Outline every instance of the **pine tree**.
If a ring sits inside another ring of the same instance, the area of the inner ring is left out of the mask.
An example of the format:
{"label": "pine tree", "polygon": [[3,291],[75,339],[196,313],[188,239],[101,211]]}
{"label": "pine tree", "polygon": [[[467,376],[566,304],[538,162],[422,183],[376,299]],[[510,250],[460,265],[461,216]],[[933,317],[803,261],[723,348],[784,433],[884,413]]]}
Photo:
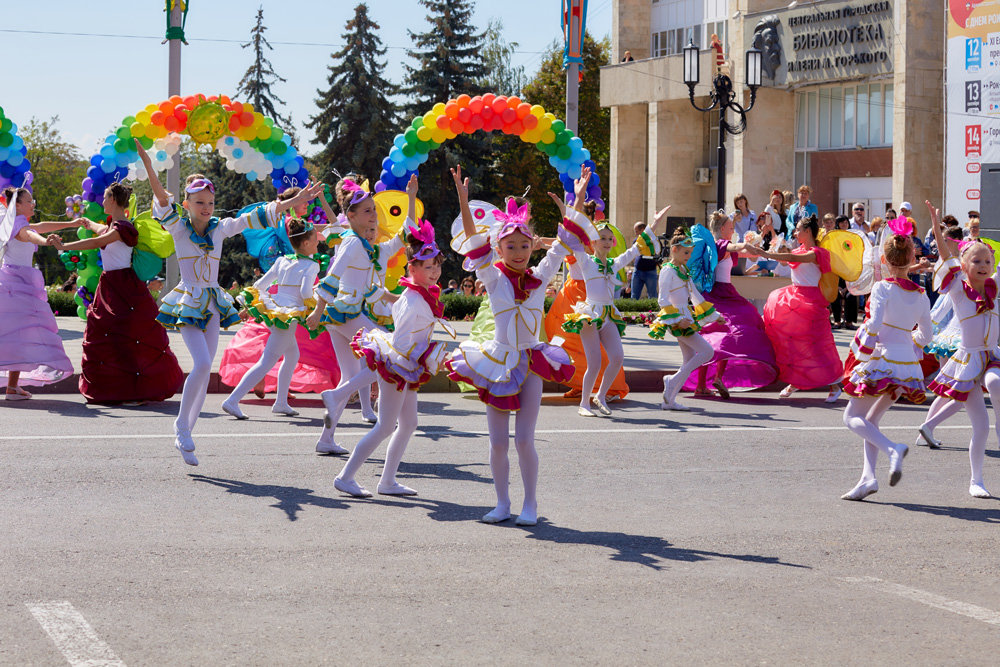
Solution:
{"label": "pine tree", "polygon": [[242,101],[251,103],[256,111],[274,120],[276,124],[283,128],[291,127],[291,121],[278,113],[276,104],[281,106],[285,104],[272,90],[272,86],[277,82],[283,83],[287,81],[275,73],[271,64],[265,56],[265,49],[274,50],[264,35],[267,28],[263,21],[263,9],[259,6],[255,25],[252,29],[250,41],[241,45],[244,49],[253,47],[254,60],[237,86],[237,97]]}
{"label": "pine tree", "polygon": [[[471,22],[474,4],[471,0],[419,0],[427,10],[428,31],[419,34],[408,31],[415,48],[406,53],[417,62],[416,66],[407,66],[406,89],[406,121],[426,112],[439,102],[444,103],[462,94],[475,95],[485,93],[483,82],[488,73],[482,59],[484,33],[476,31]],[[433,221],[439,238],[449,238],[450,223],[458,214],[458,203],[449,169],[459,163],[470,177],[477,196],[483,196],[483,175],[492,158],[491,142],[483,134],[460,135],[430,153],[428,160],[419,170],[421,181],[420,197],[425,205],[425,216]],[[459,269],[452,257],[444,265],[443,278],[457,276]]]}
{"label": "pine tree", "polygon": [[346,23],[346,31],[342,36],[346,46],[331,56],[335,64],[329,66],[328,89],[317,91],[316,104],[320,111],[305,126],[316,131],[317,140],[325,146],[315,160],[325,173],[334,168],[345,174],[352,171],[366,175],[374,185],[381,171],[381,164],[391,147],[393,138],[399,128],[398,109],[391,99],[397,92],[396,87],[379,74],[387,67],[383,59],[387,51],[377,34],[379,25],[370,20],[366,3],[359,3],[355,9],[355,16]]}

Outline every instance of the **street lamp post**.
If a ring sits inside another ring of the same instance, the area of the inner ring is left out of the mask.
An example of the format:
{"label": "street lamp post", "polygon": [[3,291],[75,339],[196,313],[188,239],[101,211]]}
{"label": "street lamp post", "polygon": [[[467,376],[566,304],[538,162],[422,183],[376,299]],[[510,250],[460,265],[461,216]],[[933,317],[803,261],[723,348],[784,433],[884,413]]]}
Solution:
{"label": "street lamp post", "polygon": [[[750,89],[750,104],[745,109],[737,100],[730,77],[718,70],[712,82],[713,89],[709,93],[711,104],[706,107],[701,107],[695,102],[694,89],[700,78],[700,67],[699,48],[689,41],[689,45],[683,49],[684,61],[684,81],[689,88],[690,101],[693,107],[699,111],[708,112],[717,108],[719,112],[719,134],[717,180],[717,208],[724,208],[725,194],[726,155],[725,140],[726,134],[737,135],[746,130],[746,113],[753,108],[756,98],[756,90],[761,85],[762,69],[762,55],[760,50],[751,47],[746,53],[746,83]],[[728,109],[734,110],[739,120],[734,124],[729,124],[726,119]]]}

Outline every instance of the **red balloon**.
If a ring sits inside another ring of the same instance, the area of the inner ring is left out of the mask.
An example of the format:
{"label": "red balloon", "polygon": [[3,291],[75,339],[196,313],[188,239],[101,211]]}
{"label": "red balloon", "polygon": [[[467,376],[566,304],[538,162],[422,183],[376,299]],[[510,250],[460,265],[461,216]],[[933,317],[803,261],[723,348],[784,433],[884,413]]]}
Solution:
{"label": "red balloon", "polygon": [[484,107],[492,107],[493,103],[496,98],[495,94],[489,93],[482,96]]}
{"label": "red balloon", "polygon": [[526,130],[531,130],[537,127],[538,123],[538,118],[530,113],[521,120]]}
{"label": "red balloon", "polygon": [[464,128],[464,124],[456,118],[457,119],[451,119],[450,124],[450,128],[453,133],[458,134],[463,132]]}
{"label": "red balloon", "polygon": [[158,109],[151,114],[151,121],[154,125],[161,126],[164,124],[165,115],[162,111]]}
{"label": "red balloon", "polygon": [[482,115],[473,115],[471,119],[469,124],[476,130],[483,129],[484,125],[484,121]]}
{"label": "red balloon", "polygon": [[495,114],[491,106],[485,106],[482,110],[481,114],[485,122],[491,121],[491,120]]}
{"label": "red balloon", "polygon": [[240,114],[240,121],[243,126],[250,126],[253,124],[254,116],[251,112],[244,112]]}
{"label": "red balloon", "polygon": [[500,113],[507,109],[507,98],[502,96],[495,98],[492,105],[494,112],[499,114]]}
{"label": "red balloon", "polygon": [[479,114],[483,110],[484,104],[483,100],[481,96],[476,96],[471,99],[468,105],[470,110],[473,114]]}
{"label": "red balloon", "polygon": [[186,122],[188,115],[188,108],[182,105],[175,108],[174,115],[182,125]]}
{"label": "red balloon", "polygon": [[177,132],[180,128],[180,123],[174,115],[170,115],[165,117],[163,125],[167,131],[172,132]]}
{"label": "red balloon", "polygon": [[233,113],[237,114],[241,114],[243,110],[243,104],[240,102],[233,102],[231,105]]}
{"label": "red balloon", "polygon": [[516,120],[509,125],[512,134],[521,135],[525,130],[522,120]]}
{"label": "red balloon", "polygon": [[457,117],[462,123],[468,124],[472,116],[472,113],[468,107],[464,107],[459,109]]}
{"label": "red balloon", "polygon": [[511,123],[518,118],[515,109],[508,108],[502,111],[502,117],[505,124]]}
{"label": "red balloon", "polygon": [[437,127],[441,129],[445,129],[449,127],[450,123],[449,117],[445,115],[440,115],[435,120]]}
{"label": "red balloon", "polygon": [[231,133],[236,133],[241,127],[239,115],[235,114],[229,118],[229,129]]}
{"label": "red balloon", "polygon": [[495,113],[491,121],[491,131],[503,130],[504,123],[501,115]]}

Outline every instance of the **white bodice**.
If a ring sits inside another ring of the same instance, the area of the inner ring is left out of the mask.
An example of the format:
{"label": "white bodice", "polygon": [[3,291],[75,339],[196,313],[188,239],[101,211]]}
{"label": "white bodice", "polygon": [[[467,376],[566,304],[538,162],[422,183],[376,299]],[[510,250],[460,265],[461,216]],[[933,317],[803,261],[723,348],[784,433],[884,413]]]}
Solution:
{"label": "white bodice", "polygon": [[924,291],[916,287],[908,289],[894,282],[881,281],[873,287],[870,297],[870,316],[865,325],[868,332],[877,336],[879,344],[888,350],[889,357],[897,361],[913,360],[920,359],[914,343],[920,347],[927,345],[932,338],[932,325],[930,313],[929,301]]}
{"label": "white bodice", "polygon": [[122,241],[116,240],[99,249],[102,263],[102,267],[104,271],[118,270],[131,267],[132,263],[132,248]]}
{"label": "white bodice", "polygon": [[274,262],[269,270],[254,283],[254,287],[260,292],[268,291],[272,286],[277,286],[277,291],[272,297],[277,305],[284,307],[304,308],[305,300],[312,298],[314,287],[319,270],[319,264],[310,258],[306,258],[295,256],[281,256]]}
{"label": "white bodice", "polygon": [[12,236],[6,246],[6,251],[3,257],[3,263],[8,265],[25,266],[32,266],[33,255],[38,248],[35,244],[18,240],[15,235],[22,229],[28,227],[29,223],[24,216],[18,216],[15,220]]}

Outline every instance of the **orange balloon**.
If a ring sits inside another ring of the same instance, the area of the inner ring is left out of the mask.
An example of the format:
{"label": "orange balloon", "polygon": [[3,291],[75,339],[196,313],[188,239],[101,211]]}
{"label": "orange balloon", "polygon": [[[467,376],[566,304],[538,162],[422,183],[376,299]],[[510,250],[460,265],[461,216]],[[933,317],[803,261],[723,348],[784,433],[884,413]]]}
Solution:
{"label": "orange balloon", "polygon": [[515,96],[510,96],[507,101],[508,107],[514,109],[516,109],[520,105],[521,101],[519,97]]}
{"label": "orange balloon", "polygon": [[484,105],[483,100],[481,96],[474,96],[470,101],[468,106],[470,110],[473,114],[479,114],[482,110]]}
{"label": "orange balloon", "polygon": [[458,117],[459,108],[457,103],[452,101],[446,104],[445,109],[445,114],[448,118],[453,119]]}
{"label": "orange balloon", "polygon": [[230,98],[229,97],[225,95],[221,95],[218,99],[220,103],[224,105],[232,103]]}
{"label": "orange balloon", "polygon": [[482,96],[484,107],[492,107],[493,103],[496,98],[495,94],[489,93]]}
{"label": "orange balloon", "polygon": [[496,98],[493,102],[492,106],[495,113],[501,113],[507,109],[507,97],[501,96]]}
{"label": "orange balloon", "polygon": [[463,94],[456,99],[459,109],[468,107],[469,103],[471,99],[469,95]]}
{"label": "orange balloon", "polygon": [[450,125],[450,118],[445,115],[441,115],[436,118],[436,123],[437,127],[441,129],[447,129]]}
{"label": "orange balloon", "polygon": [[158,109],[150,115],[151,122],[157,126],[162,126],[166,117],[163,111]]}
{"label": "orange balloon", "polygon": [[531,114],[531,105],[524,103],[520,103],[516,108],[516,114],[519,119],[523,119]]}
{"label": "orange balloon", "polygon": [[526,129],[531,130],[538,126],[538,118],[529,112],[521,121]]}
{"label": "orange balloon", "polygon": [[171,115],[174,109],[174,105],[169,101],[163,101],[158,106],[159,110],[163,112],[166,115]]}
{"label": "orange balloon", "polygon": [[175,106],[183,103],[183,99],[178,95],[174,95],[169,98],[170,102]]}

